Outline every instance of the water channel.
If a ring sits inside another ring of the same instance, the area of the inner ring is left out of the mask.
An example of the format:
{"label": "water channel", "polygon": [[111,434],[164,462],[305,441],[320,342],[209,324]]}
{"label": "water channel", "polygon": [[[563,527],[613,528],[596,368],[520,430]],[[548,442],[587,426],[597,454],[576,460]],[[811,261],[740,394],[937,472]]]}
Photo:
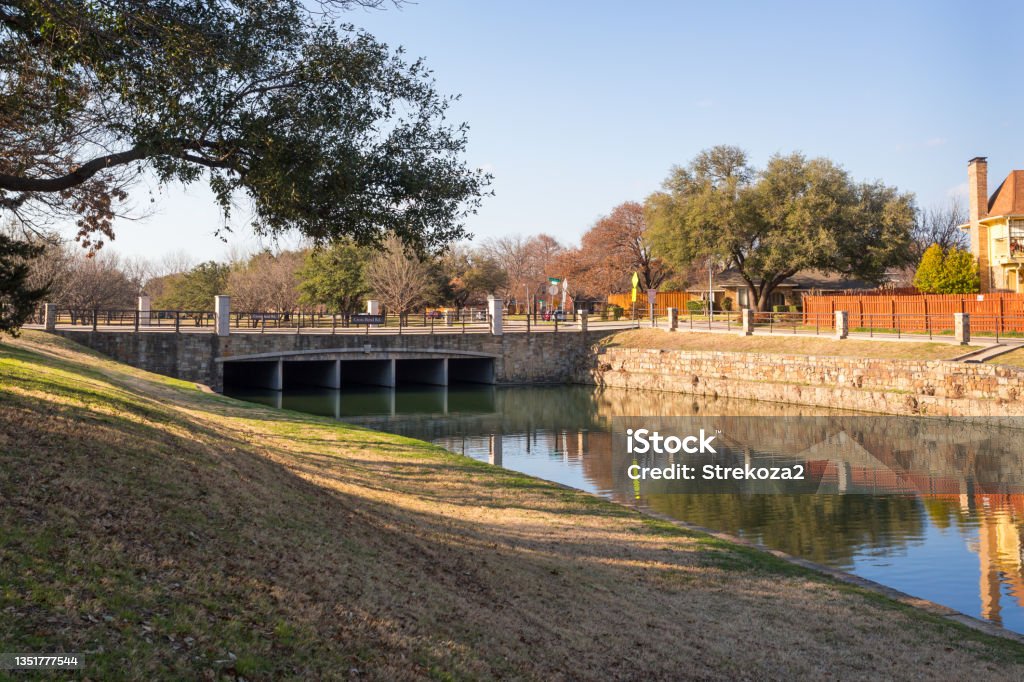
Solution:
{"label": "water channel", "polygon": [[[643,505],[681,520],[744,537],[787,553],[839,568],[1024,633],[1024,569],[1021,564],[1024,523],[1024,431],[974,427],[957,421],[922,427],[909,418],[853,417],[838,411],[742,401],[702,401],[686,395],[582,387],[409,386],[397,388],[294,389],[283,392],[227,387],[228,395],[277,407],[322,415],[439,444],[455,452],[521,472],[585,490],[625,503]],[[761,461],[800,461],[815,473],[814,490],[749,493],[681,494],[663,486],[646,485],[638,491],[613,447],[613,422],[628,415],[716,417],[747,459]]]}

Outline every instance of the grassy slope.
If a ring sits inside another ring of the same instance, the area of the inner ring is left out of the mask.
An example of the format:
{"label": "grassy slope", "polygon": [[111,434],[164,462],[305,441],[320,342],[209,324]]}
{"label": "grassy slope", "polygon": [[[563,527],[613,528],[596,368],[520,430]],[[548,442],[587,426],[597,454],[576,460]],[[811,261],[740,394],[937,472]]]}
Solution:
{"label": "grassy slope", "polygon": [[922,341],[888,341],[850,338],[840,341],[826,337],[807,336],[755,334],[749,337],[726,333],[684,331],[670,334],[661,329],[640,329],[622,332],[606,339],[606,343],[620,347],[675,350],[711,350],[735,352],[751,352],[777,354],[795,354],[892,359],[932,360],[949,359],[962,355],[976,348],[947,343]]}
{"label": "grassy slope", "polygon": [[986,361],[989,364],[1005,365],[1015,367],[1024,367],[1024,348],[1020,349],[1017,349],[1001,355],[996,356]]}
{"label": "grassy slope", "polygon": [[975,633],[757,553],[647,519],[628,509],[456,456],[420,442],[236,402],[107,361],[59,339],[28,332],[22,341],[0,347],[0,651],[87,651],[90,678],[193,678],[240,674],[249,679],[372,678],[740,678],[938,676],[958,679],[1024,675],[1023,647]]}

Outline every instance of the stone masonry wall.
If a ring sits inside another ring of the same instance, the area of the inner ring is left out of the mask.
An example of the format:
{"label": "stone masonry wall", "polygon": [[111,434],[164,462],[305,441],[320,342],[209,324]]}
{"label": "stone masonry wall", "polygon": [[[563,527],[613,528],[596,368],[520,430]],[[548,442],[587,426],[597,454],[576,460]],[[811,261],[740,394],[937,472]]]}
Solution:
{"label": "stone masonry wall", "polygon": [[497,383],[568,383],[581,374],[590,361],[593,344],[609,332],[590,332],[584,336],[578,331],[507,334],[499,337],[484,333],[450,334],[363,335],[353,334],[233,334],[228,337],[218,337],[211,333],[136,333],[129,331],[106,331],[58,330],[57,333],[124,363],[150,371],[210,386],[221,391],[222,371],[216,358],[293,351],[364,349],[368,344],[375,355],[392,351],[465,351],[483,353],[495,356],[495,375]]}
{"label": "stone masonry wall", "polygon": [[1024,371],[1002,366],[943,361],[919,361],[701,351],[683,351],[612,348],[596,348],[591,364],[577,380],[609,387],[642,389],[850,409],[878,413],[947,416],[1024,416]]}

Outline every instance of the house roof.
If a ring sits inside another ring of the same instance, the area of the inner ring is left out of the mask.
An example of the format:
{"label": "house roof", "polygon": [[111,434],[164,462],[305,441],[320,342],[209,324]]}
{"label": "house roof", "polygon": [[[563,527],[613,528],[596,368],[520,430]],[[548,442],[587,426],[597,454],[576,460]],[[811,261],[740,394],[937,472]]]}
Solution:
{"label": "house roof", "polygon": [[[826,273],[821,271],[808,269],[800,271],[783,281],[779,286],[803,290],[811,289],[830,290],[873,289],[876,285],[860,280],[849,278],[837,273]],[[735,287],[746,286],[746,282],[737,270],[730,268],[714,276],[714,284],[716,291],[721,287]],[[698,282],[695,286],[687,288],[690,291],[707,291],[706,282]]]}
{"label": "house roof", "polygon": [[998,188],[989,200],[988,215],[992,216],[1024,214],[1024,170],[1015,170],[1010,172],[1008,176]]}

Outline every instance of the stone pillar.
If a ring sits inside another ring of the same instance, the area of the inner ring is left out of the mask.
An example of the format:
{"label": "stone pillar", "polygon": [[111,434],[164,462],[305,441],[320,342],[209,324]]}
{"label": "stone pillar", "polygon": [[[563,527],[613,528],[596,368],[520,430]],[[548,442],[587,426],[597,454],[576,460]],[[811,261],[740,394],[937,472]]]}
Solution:
{"label": "stone pillar", "polygon": [[678,328],[678,308],[671,307],[667,309],[669,327],[669,331],[676,331]]}
{"label": "stone pillar", "polygon": [[741,330],[740,335],[749,336],[753,334],[754,330],[754,312],[751,308],[746,308],[741,311]]}
{"label": "stone pillar", "polygon": [[371,299],[366,302],[367,306],[366,313],[372,315],[380,315],[380,301]]}
{"label": "stone pillar", "polygon": [[46,331],[54,331],[56,327],[57,313],[57,308],[56,304],[50,303],[46,303],[44,306],[44,327]]}
{"label": "stone pillar", "polygon": [[967,345],[970,341],[970,315],[967,313],[954,313],[954,325],[955,339],[962,345]]}
{"label": "stone pillar", "polygon": [[454,323],[453,316],[453,311],[449,309],[446,309],[443,314],[445,326],[451,327]]}
{"label": "stone pillar", "polygon": [[151,301],[150,297],[146,295],[138,296],[137,302],[137,306],[139,322],[140,325],[150,325]]}
{"label": "stone pillar", "polygon": [[215,328],[217,336],[226,337],[230,335],[230,296],[224,295],[215,296]]}
{"label": "stone pillar", "polygon": [[835,311],[835,339],[840,340],[848,338],[849,330],[849,315],[848,311]]}
{"label": "stone pillar", "polygon": [[588,312],[585,310],[578,311],[580,323],[580,327],[581,331],[585,334],[588,330]]}
{"label": "stone pillar", "polygon": [[503,334],[503,310],[502,299],[492,296],[488,296],[488,314],[490,321],[490,332],[492,335],[499,336]]}

